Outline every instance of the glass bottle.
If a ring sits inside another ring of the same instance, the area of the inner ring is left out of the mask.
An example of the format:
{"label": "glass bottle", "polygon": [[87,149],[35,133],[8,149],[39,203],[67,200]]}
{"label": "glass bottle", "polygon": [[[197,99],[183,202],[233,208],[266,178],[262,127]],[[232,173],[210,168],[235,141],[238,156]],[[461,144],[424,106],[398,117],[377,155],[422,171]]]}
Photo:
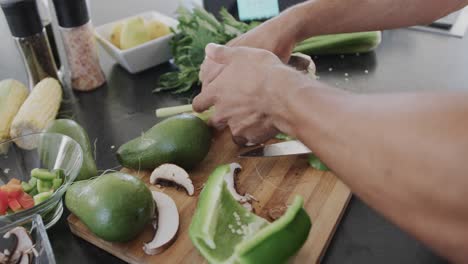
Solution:
{"label": "glass bottle", "polygon": [[49,3],[48,0],[37,0],[39,13],[41,19],[44,27],[45,27],[49,43],[53,54],[57,69],[61,69],[61,63],[56,41],[54,34],[52,23],[52,20],[49,7]]}
{"label": "glass bottle", "polygon": [[59,30],[61,34],[67,58],[69,69],[69,74],[71,77],[71,85],[73,89],[81,91],[91,91],[103,85],[106,81],[104,74],[100,66],[93,26],[89,16],[86,0],[53,0],[58,20]]}
{"label": "glass bottle", "polygon": [[0,2],[12,35],[20,52],[27,71],[29,82],[29,88],[32,89],[38,82],[47,77],[52,77],[57,79],[57,70],[45,30],[42,24],[39,14],[36,0],[8,0]]}

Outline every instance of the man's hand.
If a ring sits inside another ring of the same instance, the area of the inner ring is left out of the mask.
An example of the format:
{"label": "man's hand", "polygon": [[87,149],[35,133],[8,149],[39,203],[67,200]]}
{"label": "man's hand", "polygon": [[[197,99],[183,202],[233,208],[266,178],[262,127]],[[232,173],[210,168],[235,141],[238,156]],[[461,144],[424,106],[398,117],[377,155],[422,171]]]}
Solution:
{"label": "man's hand", "polygon": [[279,58],[269,51],[258,49],[242,47],[229,47],[209,44],[206,49],[207,58],[202,66],[200,77],[203,84],[201,94],[194,99],[193,106],[196,111],[200,112],[214,106],[214,113],[210,121],[212,125],[218,128],[229,126],[236,143],[243,145],[247,143],[261,143],[273,137],[282,128],[276,113],[287,112],[284,97],[296,87],[300,87],[301,82],[308,80],[306,76],[283,64]]}
{"label": "man's hand", "polygon": [[279,19],[273,19],[262,24],[232,40],[226,45],[230,47],[249,47],[268,50],[277,56],[285,63],[288,61],[295,46],[296,42],[296,38],[293,31],[289,30],[285,25],[281,25]]}

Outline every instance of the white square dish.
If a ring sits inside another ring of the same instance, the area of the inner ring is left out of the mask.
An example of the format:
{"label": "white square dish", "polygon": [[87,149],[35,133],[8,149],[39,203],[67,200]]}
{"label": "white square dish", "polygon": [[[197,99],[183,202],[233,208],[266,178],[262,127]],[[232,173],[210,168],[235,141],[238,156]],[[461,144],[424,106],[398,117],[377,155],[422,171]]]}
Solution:
{"label": "white square dish", "polygon": [[137,73],[168,61],[170,60],[172,56],[170,51],[169,42],[175,34],[172,33],[167,35],[147,42],[132,48],[126,50],[122,50],[113,45],[110,40],[110,36],[115,25],[131,18],[140,17],[146,20],[154,19],[163,23],[172,28],[174,28],[178,25],[178,21],[173,18],[155,11],[150,11],[130,17],[96,27],[95,32],[98,41],[107,52],[123,67],[132,74]]}

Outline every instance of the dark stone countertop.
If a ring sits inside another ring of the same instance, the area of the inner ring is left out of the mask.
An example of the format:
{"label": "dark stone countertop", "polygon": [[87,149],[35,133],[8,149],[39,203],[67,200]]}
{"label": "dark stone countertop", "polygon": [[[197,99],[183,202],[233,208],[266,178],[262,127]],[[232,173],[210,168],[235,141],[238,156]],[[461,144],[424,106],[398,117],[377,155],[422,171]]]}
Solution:
{"label": "dark stone countertop", "polygon": [[[384,32],[382,45],[374,52],[369,54],[321,57],[315,58],[321,80],[345,89],[361,93],[464,89],[468,88],[468,40],[453,38],[404,29]],[[132,76],[115,63],[104,51],[100,50],[101,62],[108,79],[106,86],[94,92],[88,93],[72,93],[66,109],[70,110],[61,113],[66,116],[72,116],[83,125],[89,134],[91,141],[96,140],[97,165],[101,169],[115,168],[118,164],[113,154],[118,146],[151,127],[158,121],[153,114],[156,108],[189,102],[197,91],[177,97],[170,94],[152,94],[151,90],[155,87],[158,76],[172,67],[168,63]],[[446,263],[428,249],[393,225],[357,198],[353,197],[322,262],[327,263]],[[48,231],[55,254],[58,263],[121,263],[121,261],[71,234],[66,222],[67,210],[59,223]],[[108,9],[108,1],[92,1],[92,12],[94,24],[98,25],[151,9],[172,13],[176,4],[159,1],[141,0],[138,5],[128,1],[114,0],[112,9]],[[2,14],[0,14],[0,79],[13,78],[26,82],[27,78],[20,58],[12,40]],[[349,75],[346,82],[345,72]]]}

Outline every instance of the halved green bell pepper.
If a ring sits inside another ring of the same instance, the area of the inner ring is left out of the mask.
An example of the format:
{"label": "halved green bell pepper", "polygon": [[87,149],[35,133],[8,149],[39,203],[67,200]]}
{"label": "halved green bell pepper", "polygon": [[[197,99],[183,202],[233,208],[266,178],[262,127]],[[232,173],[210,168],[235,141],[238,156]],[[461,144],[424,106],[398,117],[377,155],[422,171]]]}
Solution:
{"label": "halved green bell pepper", "polygon": [[300,249],[307,239],[312,224],[310,219],[303,207],[303,201],[302,197],[296,197],[286,213],[277,221],[270,223],[250,212],[236,201],[228,189],[223,177],[231,171],[231,165],[224,165],[217,168],[209,178],[200,196],[197,208],[189,230],[190,237],[195,246],[210,263],[284,263]]}

